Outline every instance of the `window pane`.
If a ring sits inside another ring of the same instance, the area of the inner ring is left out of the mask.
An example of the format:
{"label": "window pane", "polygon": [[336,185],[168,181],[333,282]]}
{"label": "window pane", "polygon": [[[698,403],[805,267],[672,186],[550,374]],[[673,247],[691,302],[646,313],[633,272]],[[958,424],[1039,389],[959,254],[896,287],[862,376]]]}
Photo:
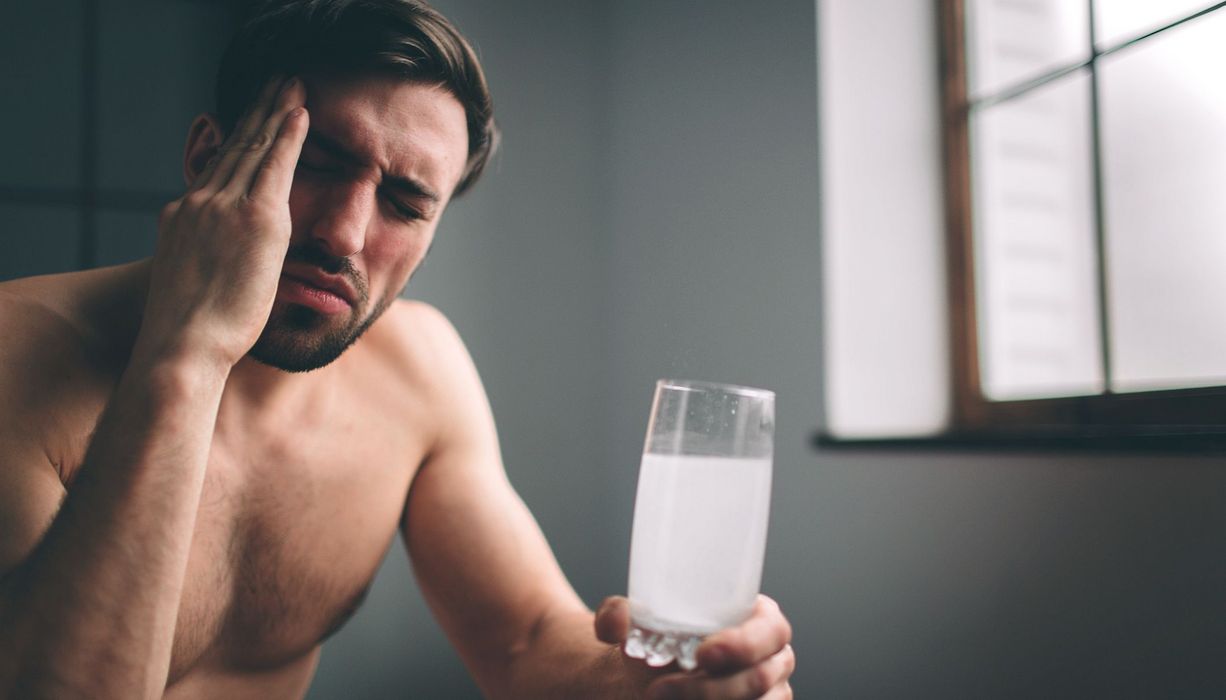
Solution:
{"label": "window pane", "polygon": [[115,265],[125,263],[152,255],[156,241],[158,212],[103,211],[97,213],[97,261],[100,266]]}
{"label": "window pane", "polygon": [[1001,400],[1100,393],[1103,386],[1100,345],[1090,139],[1088,74],[1081,70],[1024,95],[977,112],[972,118],[972,150],[977,307],[982,385],[987,399]]}
{"label": "window pane", "polygon": [[1099,47],[1104,48],[1139,36],[1213,5],[1219,0],[1095,0],[1095,16],[1096,40]]}
{"label": "window pane", "polygon": [[3,223],[0,233],[0,245],[4,252],[0,257],[0,281],[29,276],[63,272],[77,269],[79,258],[79,211],[72,207],[53,207],[8,203],[0,203],[0,219]]}
{"label": "window pane", "polygon": [[108,188],[160,192],[180,192],[184,186],[181,156],[190,123],[197,114],[213,109],[213,83],[222,50],[231,26],[229,3],[180,0],[127,0],[100,3],[99,63],[98,67],[99,177]]}
{"label": "window pane", "polygon": [[1102,60],[1100,79],[1104,162],[1105,212],[1114,389],[1125,391],[1217,384],[1226,380],[1226,323],[1221,322],[1226,303],[1226,200],[1222,193],[1226,177],[1226,86],[1221,70],[1226,63],[1226,11],[1197,19]]}
{"label": "window pane", "polygon": [[1090,54],[1088,0],[967,0],[967,17],[969,89],[973,98],[980,98],[1038,77],[1055,69],[1087,60]]}
{"label": "window pane", "polygon": [[47,0],[40,2],[5,2],[0,11],[0,100],[3,128],[0,132],[0,186],[33,187],[76,187],[80,180],[82,93],[82,3],[78,0]]}

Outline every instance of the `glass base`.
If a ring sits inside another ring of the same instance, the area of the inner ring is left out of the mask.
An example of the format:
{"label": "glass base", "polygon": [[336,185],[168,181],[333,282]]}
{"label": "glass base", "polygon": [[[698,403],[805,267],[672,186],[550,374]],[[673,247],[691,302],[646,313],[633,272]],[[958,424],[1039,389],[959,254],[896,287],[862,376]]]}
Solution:
{"label": "glass base", "polygon": [[644,660],[651,667],[663,667],[676,660],[681,669],[689,671],[697,667],[695,654],[704,637],[686,633],[661,632],[641,627],[632,623],[624,648],[625,654],[632,658]]}

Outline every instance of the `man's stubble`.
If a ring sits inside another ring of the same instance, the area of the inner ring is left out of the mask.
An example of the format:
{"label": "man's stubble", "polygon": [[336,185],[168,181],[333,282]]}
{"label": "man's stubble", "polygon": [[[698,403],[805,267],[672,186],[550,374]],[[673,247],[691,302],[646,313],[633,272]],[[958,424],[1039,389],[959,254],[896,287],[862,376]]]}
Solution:
{"label": "man's stubble", "polygon": [[248,354],[260,363],[288,372],[308,372],[324,367],[337,359],[364,334],[390,306],[396,295],[388,295],[380,299],[371,312],[362,317],[361,311],[369,305],[368,287],[347,259],[334,257],[313,246],[292,246],[287,254],[286,261],[303,262],[316,266],[332,274],[343,274],[350,282],[358,294],[349,322],[339,326],[327,315],[301,305],[288,304],[280,308],[274,307],[268,322],[256,343]]}

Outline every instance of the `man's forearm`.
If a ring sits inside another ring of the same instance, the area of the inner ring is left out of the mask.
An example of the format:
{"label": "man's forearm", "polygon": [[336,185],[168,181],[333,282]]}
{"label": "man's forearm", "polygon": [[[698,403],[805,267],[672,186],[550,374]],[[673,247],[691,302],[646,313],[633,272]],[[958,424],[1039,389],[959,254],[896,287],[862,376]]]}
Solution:
{"label": "man's forearm", "polygon": [[84,461],[55,520],[32,555],[7,577],[0,603],[0,641],[7,660],[0,669],[0,695],[22,697],[159,697],[165,685],[179,603],[201,489],[226,371],[198,363],[136,360],[124,374],[97,427]]}
{"label": "man's forearm", "polygon": [[541,621],[530,643],[517,657],[512,666],[509,686],[501,697],[555,699],[591,698],[595,700],[628,700],[642,697],[645,687],[659,673],[623,656],[619,647],[601,642],[593,634],[593,614],[585,610],[569,610],[547,616]]}

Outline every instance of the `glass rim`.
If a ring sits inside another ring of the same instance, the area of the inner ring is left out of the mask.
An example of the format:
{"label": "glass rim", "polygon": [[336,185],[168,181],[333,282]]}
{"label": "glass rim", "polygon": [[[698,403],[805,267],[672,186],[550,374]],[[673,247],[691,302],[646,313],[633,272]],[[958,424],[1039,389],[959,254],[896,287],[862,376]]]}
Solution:
{"label": "glass rim", "polygon": [[747,386],[704,381],[664,379],[658,379],[656,385],[658,389],[663,388],[687,391],[716,391],[750,397],[775,399],[775,392],[770,390]]}

